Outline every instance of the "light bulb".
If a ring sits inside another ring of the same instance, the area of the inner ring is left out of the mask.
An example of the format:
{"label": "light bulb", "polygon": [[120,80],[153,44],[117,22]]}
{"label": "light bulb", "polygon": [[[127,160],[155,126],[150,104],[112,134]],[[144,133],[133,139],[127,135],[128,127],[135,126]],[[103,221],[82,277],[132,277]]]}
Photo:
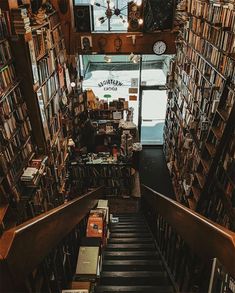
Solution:
{"label": "light bulb", "polygon": [[95,5],[95,0],[91,0],[90,3],[91,5]]}
{"label": "light bulb", "polygon": [[136,5],[141,6],[142,4],[142,0],[137,0],[135,1]]}
{"label": "light bulb", "polygon": [[143,19],[139,19],[138,21],[139,25],[142,25],[143,23]]}
{"label": "light bulb", "polygon": [[70,84],[73,89],[76,85],[76,83],[75,82],[71,82],[71,84]]}

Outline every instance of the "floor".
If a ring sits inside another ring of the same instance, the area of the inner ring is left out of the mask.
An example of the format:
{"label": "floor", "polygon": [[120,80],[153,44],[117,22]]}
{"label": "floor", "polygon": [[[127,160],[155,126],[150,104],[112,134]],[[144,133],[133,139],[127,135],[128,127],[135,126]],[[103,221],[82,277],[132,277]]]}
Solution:
{"label": "floor", "polygon": [[162,194],[171,198],[175,199],[175,197],[171,180],[167,167],[163,151],[161,146],[143,146],[143,149],[140,155],[140,177],[141,183],[146,185],[158,192]]}

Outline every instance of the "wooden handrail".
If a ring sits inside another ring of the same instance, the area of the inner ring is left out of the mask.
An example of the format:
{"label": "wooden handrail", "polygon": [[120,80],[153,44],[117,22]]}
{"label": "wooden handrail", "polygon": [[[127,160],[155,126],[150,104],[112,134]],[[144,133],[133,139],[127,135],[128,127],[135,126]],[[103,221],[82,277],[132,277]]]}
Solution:
{"label": "wooden handrail", "polygon": [[103,186],[89,192],[82,196],[49,211],[5,232],[0,239],[0,262],[1,274],[3,274],[5,279],[13,279],[17,283],[22,283],[25,279],[42,261],[57,244],[76,226],[97,203],[103,191]]}
{"label": "wooden handrail", "polygon": [[175,230],[196,254],[203,259],[210,260],[213,258],[217,258],[220,262],[231,275],[235,278],[235,233],[218,224],[213,222],[208,219],[177,202],[168,198],[163,195],[144,185],[141,186],[143,196],[147,201],[149,207],[162,216]]}

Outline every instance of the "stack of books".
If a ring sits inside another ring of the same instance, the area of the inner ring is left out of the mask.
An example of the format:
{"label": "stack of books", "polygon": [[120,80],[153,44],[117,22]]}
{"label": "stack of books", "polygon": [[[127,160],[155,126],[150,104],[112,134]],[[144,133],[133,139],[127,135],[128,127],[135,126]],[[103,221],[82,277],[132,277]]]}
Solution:
{"label": "stack of books", "polygon": [[40,179],[43,174],[45,170],[45,165],[48,158],[47,156],[44,156],[39,158],[31,160],[30,166],[25,169],[24,172],[21,177],[21,181],[24,182],[25,185],[30,186],[37,186],[39,183]]}
{"label": "stack of books", "polygon": [[30,32],[31,32],[30,19],[28,16],[26,8],[19,8],[17,9],[13,9],[11,10],[11,14],[12,16],[14,29],[16,34],[24,34]]}
{"label": "stack of books", "polygon": [[32,185],[30,184],[35,185],[36,185],[36,183],[38,175],[38,169],[35,167],[27,167],[24,171],[24,172],[21,177],[21,181],[26,183],[27,184]]}

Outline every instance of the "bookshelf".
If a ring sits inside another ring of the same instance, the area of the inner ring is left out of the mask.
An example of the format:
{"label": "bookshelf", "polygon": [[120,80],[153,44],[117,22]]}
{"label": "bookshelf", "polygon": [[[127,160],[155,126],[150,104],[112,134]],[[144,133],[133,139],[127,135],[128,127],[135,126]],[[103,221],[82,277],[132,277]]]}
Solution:
{"label": "bookshelf", "polygon": [[[12,24],[14,33],[10,39],[11,47],[13,52],[15,68],[14,69],[21,79],[20,83],[22,90],[22,94],[25,106],[28,110],[28,116],[27,121],[32,127],[30,129],[35,147],[36,156],[24,166],[25,176],[19,175],[23,192],[22,201],[22,218],[27,219],[33,217],[54,207],[64,202],[65,186],[67,178],[68,166],[68,137],[69,133],[68,120],[66,117],[69,106],[71,90],[69,74],[66,64],[67,58],[62,31],[57,12],[53,12],[46,15],[44,21],[39,25],[29,25],[27,10],[24,8],[19,8],[10,12],[13,19]],[[30,173],[27,172],[38,159],[39,164],[37,168],[35,177]],[[13,120],[9,125],[15,125]],[[45,165],[44,163],[44,157],[47,157]],[[25,143],[28,148],[30,143]],[[22,22],[19,26],[18,22]],[[42,174],[37,175],[42,171]]]}
{"label": "bookshelf", "polygon": [[35,150],[33,144],[31,123],[29,119],[28,111],[21,88],[22,86],[22,81],[17,73],[16,74],[15,62],[9,41],[10,33],[8,29],[8,19],[6,18],[7,14],[0,10],[0,222],[1,230],[7,229],[22,222],[22,211],[21,207],[22,203],[22,197],[23,188],[20,179],[24,169],[34,155]]}
{"label": "bookshelf", "polygon": [[73,183],[72,185],[76,185],[81,191],[86,189],[93,188],[104,185],[104,195],[108,197],[109,196],[118,196],[122,197],[131,195],[133,178],[131,172],[131,165],[126,163],[105,161],[102,158],[103,162],[97,163],[93,162],[72,161],[70,163],[70,173],[71,179]]}
{"label": "bookshelf", "polygon": [[179,27],[177,42],[177,53],[171,64],[170,72],[168,76],[168,102],[164,135],[164,150],[175,191],[178,200],[195,210],[231,229],[235,229],[234,161],[234,141],[235,109],[234,96],[235,92],[234,65],[234,48],[235,32],[234,28],[235,14],[234,5],[228,2],[212,1],[195,1],[187,0],[183,12],[184,25]]}

